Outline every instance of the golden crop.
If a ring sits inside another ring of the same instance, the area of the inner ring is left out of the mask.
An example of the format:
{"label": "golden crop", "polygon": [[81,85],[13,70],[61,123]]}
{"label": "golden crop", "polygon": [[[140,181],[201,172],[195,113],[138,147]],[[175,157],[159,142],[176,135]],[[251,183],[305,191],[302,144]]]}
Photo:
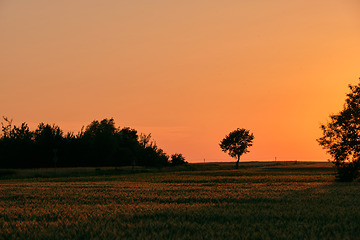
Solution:
{"label": "golden crop", "polygon": [[360,208],[358,201],[360,194],[358,183],[342,184],[332,182],[333,177],[329,171],[302,171],[292,172],[290,168],[280,172],[270,169],[254,168],[254,169],[194,171],[150,173],[112,176],[44,179],[1,180],[0,185],[0,238],[5,239],[352,239],[356,236],[360,236]]}

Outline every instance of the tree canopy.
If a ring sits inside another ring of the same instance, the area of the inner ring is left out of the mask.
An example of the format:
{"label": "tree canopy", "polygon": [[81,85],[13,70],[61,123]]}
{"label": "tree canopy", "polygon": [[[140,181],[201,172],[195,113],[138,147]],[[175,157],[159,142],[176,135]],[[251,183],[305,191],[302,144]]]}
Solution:
{"label": "tree canopy", "polygon": [[176,154],[172,154],[171,157],[170,163],[175,166],[187,164],[187,160],[186,162],[185,159],[183,155],[178,153],[174,153]]}
{"label": "tree canopy", "polygon": [[100,121],[95,120],[76,134],[70,132],[65,134],[58,125],[41,123],[37,127],[35,131],[31,131],[25,122],[19,126],[13,125],[12,121],[4,117],[4,122],[1,122],[2,126],[2,130],[0,133],[0,168],[27,168],[50,167],[56,166],[63,167],[92,166],[100,167],[101,166],[145,166],[158,167],[170,165],[169,156],[151,139],[151,135],[140,134],[140,138],[136,130],[128,127],[120,128],[115,125],[114,119],[104,119]]}
{"label": "tree canopy", "polygon": [[220,146],[222,150],[222,151],[226,152],[232,157],[237,159],[236,166],[237,169],[240,159],[241,155],[245,154],[245,153],[249,152],[248,148],[252,146],[252,141],[253,143],[254,136],[250,131],[243,128],[239,128],[231,132],[220,142]]}
{"label": "tree canopy", "polygon": [[337,114],[330,115],[330,119],[328,123],[321,125],[323,136],[317,140],[322,147],[330,154],[332,158],[331,160],[337,169],[338,174],[337,179],[341,181],[351,181],[359,176],[360,158],[360,83],[357,85],[349,85],[350,91],[347,95],[343,109]]}

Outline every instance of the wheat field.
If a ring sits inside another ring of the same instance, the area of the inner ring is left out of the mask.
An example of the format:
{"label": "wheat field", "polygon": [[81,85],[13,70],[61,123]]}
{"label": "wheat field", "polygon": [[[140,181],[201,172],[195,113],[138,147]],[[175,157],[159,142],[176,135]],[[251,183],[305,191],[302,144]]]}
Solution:
{"label": "wheat field", "polygon": [[96,169],[93,174],[89,174],[90,170],[85,170],[86,174],[79,174],[72,176],[58,170],[57,174],[45,177],[38,173],[32,176],[21,173],[12,177],[3,177],[0,181],[0,239],[7,239],[360,239],[360,191],[359,182],[349,183],[334,183],[334,171],[328,163],[244,163],[237,171],[227,164],[195,164],[177,169],[130,173],[125,170],[119,171],[108,169]]}

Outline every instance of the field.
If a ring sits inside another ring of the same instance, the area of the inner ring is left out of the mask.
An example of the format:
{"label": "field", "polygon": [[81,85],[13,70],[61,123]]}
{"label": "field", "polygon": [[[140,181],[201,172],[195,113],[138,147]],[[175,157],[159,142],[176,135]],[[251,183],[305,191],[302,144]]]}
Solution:
{"label": "field", "polygon": [[233,164],[191,164],[186,167],[174,169],[151,170],[145,169],[65,169],[36,171],[30,170],[3,172],[0,182],[0,239],[7,239],[360,239],[360,182],[348,183],[334,183],[334,171],[328,163],[272,163],[242,163],[238,170],[233,169]]}

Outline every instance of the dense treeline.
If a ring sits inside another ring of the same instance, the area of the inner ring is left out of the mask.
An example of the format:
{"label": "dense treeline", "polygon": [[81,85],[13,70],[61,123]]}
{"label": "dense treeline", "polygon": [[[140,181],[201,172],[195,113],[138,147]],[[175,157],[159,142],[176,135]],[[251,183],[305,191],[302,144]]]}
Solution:
{"label": "dense treeline", "polygon": [[65,134],[59,127],[60,126],[40,123],[35,131],[31,131],[25,122],[18,126],[13,125],[11,121],[4,117],[5,122],[2,122],[2,131],[0,137],[0,168],[30,168],[53,167],[80,167],[90,166],[94,167],[107,166],[144,166],[159,167],[169,165],[177,165],[187,163],[181,154],[173,154],[170,160],[168,155],[151,140],[151,135],[138,134],[137,130],[126,127],[124,128],[117,128],[113,119],[104,119],[101,121],[93,121],[85,128],[76,134],[70,132]]}

